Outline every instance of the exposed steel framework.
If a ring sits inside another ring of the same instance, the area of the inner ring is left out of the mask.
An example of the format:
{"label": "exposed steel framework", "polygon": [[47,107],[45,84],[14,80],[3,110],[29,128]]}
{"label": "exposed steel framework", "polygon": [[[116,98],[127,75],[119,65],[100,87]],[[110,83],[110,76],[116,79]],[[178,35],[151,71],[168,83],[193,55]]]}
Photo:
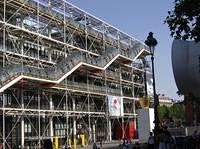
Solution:
{"label": "exposed steel framework", "polygon": [[[60,144],[65,145],[67,137],[71,136],[75,137],[78,133],[84,133],[88,142],[93,141],[113,141],[114,127],[116,123],[123,126],[124,122],[134,121],[136,123],[137,116],[136,111],[138,104],[138,98],[144,96],[144,83],[143,79],[144,67],[142,62],[149,53],[149,49],[140,41],[124,33],[118,29],[78,8],[64,0],[0,0],[0,102],[0,142],[4,148],[14,148],[15,145],[25,148],[25,146],[34,147],[40,147],[43,140],[48,138],[53,140],[54,136],[60,137]],[[113,117],[109,115],[108,106],[108,95],[123,97],[124,116],[118,117]]]}

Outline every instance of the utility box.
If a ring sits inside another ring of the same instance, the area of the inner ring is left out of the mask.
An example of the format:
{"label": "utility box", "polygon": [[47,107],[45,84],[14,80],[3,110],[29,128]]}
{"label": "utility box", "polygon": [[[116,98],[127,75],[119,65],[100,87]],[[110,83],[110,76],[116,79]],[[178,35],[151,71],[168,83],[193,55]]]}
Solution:
{"label": "utility box", "polygon": [[151,132],[153,132],[154,126],[154,122],[153,124],[154,118],[154,110],[153,108],[149,108],[147,109],[139,109],[138,112],[138,130],[139,140],[141,143],[145,143],[148,142],[149,134]]}

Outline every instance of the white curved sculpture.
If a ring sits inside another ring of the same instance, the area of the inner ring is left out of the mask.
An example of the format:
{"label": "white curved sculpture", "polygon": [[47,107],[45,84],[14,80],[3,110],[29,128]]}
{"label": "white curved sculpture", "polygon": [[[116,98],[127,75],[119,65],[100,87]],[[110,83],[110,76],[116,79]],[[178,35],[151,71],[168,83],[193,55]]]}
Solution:
{"label": "white curved sculpture", "polygon": [[178,89],[181,94],[186,95],[190,93],[197,97],[200,97],[200,43],[196,43],[193,41],[174,40],[172,46],[172,64],[174,76],[176,83]]}

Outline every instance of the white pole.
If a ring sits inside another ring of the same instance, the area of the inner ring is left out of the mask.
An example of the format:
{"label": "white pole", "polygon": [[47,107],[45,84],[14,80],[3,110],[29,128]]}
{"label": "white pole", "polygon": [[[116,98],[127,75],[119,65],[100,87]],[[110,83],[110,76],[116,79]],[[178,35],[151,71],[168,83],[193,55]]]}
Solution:
{"label": "white pole", "polygon": [[[53,119],[51,116],[50,121],[50,133],[51,141],[53,142],[54,133],[53,132]],[[49,94],[50,104],[50,110],[53,110],[53,105],[52,96],[53,95]]]}
{"label": "white pole", "polygon": [[[21,149],[24,149],[24,117],[22,114],[21,119]],[[21,104],[23,110],[24,108],[24,103],[23,94],[23,90],[21,90]]]}

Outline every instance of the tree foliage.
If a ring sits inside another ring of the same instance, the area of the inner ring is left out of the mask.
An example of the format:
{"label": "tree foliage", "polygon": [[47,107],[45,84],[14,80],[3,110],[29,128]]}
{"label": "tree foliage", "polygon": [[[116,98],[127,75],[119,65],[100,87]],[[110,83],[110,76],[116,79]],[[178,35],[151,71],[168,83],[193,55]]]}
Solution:
{"label": "tree foliage", "polygon": [[175,38],[176,39],[181,39],[185,40],[189,39],[193,39],[196,41],[200,41],[200,0],[175,0],[175,6],[172,10],[168,12],[168,15],[165,20],[165,23],[167,23],[169,28],[171,32],[171,36]]}
{"label": "tree foliage", "polygon": [[158,113],[160,121],[161,120],[170,118],[169,117],[169,108],[165,106],[159,106],[158,109]]}
{"label": "tree foliage", "polygon": [[160,106],[159,105],[158,110],[159,118],[160,120],[167,119],[171,118],[170,117],[174,119],[180,119],[184,120],[184,115],[185,117],[184,110],[184,109],[182,105],[178,104],[174,104],[174,105],[170,107],[164,106],[166,105]]}
{"label": "tree foliage", "polygon": [[170,108],[170,117],[178,119],[182,119],[183,120],[185,116],[183,106],[179,104],[175,104],[171,107]]}

